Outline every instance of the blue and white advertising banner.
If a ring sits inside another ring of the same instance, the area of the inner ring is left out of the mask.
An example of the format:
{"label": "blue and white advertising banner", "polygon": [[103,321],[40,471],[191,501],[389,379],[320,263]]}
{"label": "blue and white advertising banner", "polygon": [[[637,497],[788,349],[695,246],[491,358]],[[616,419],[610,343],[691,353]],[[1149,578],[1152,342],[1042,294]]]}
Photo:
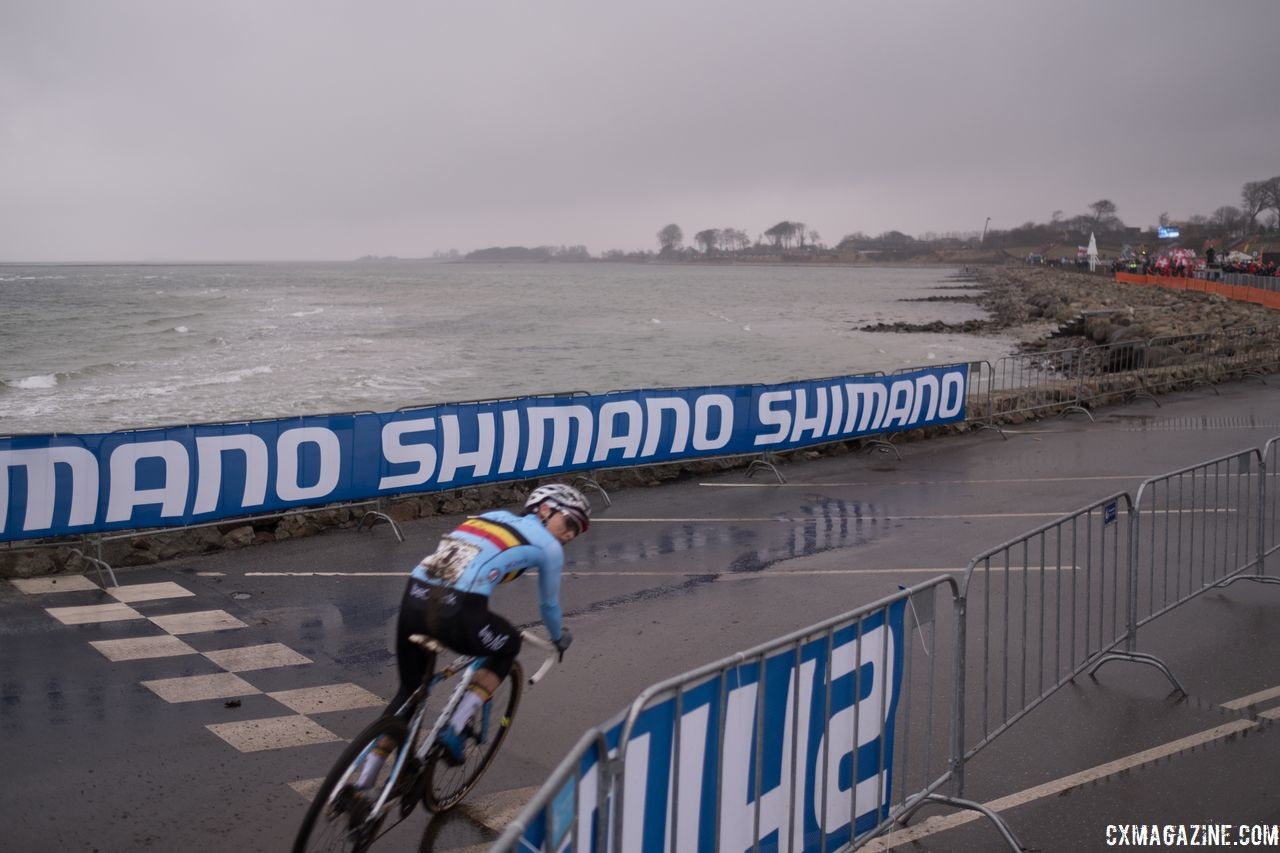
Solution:
{"label": "blue and white advertising banner", "polygon": [[[825,635],[801,645],[799,663],[790,647],[765,659],[762,679],[759,661],[745,662],[682,693],[678,719],[674,697],[644,707],[630,735],[623,767],[621,835],[613,850],[736,853],[752,850],[758,838],[760,851],[812,851],[837,849],[875,828],[889,814],[895,723],[902,683],[905,598],[835,632],[829,645]],[[578,849],[594,851],[594,827],[617,807],[611,802],[600,808],[598,757],[593,750],[581,759],[577,776],[569,779],[521,839],[519,850],[564,851],[573,849],[575,811]],[[605,734],[612,756],[616,758],[621,722]],[[723,706],[723,738],[719,717]]]}
{"label": "blue and white advertising banner", "polygon": [[385,495],[437,491],[579,471],[784,450],[843,439],[964,421],[968,373],[965,364],[885,376],[859,376],[780,384],[645,390],[595,395],[532,397],[481,403],[446,404],[384,414],[362,413],[83,435],[32,435],[0,439],[0,541],[199,523],[300,507],[363,500]]}

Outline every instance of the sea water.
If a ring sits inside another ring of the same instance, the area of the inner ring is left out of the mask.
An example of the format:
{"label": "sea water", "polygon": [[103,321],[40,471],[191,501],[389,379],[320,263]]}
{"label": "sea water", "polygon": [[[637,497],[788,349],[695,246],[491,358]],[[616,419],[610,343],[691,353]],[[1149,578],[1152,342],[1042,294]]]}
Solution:
{"label": "sea water", "polygon": [[996,358],[1013,350],[1013,339],[990,336],[859,332],[864,324],[979,319],[984,312],[968,303],[912,301],[931,295],[956,295],[953,269],[669,264],[489,264],[384,261],[340,263],[99,266],[0,266],[0,435],[110,430],[357,411],[391,411],[403,407],[549,393],[774,382]]}

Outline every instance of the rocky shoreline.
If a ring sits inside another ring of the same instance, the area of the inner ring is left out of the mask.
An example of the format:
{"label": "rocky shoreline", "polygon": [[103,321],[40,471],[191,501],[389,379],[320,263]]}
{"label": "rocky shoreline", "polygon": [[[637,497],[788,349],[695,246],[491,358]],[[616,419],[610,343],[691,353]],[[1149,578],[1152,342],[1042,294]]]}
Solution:
{"label": "rocky shoreline", "polygon": [[[1145,340],[1160,337],[1246,328],[1278,321],[1274,312],[1262,306],[1229,300],[1219,295],[1117,283],[1111,276],[1043,267],[1010,266],[973,268],[965,270],[974,281],[981,292],[972,300],[989,314],[989,318],[952,323],[937,321],[923,324],[879,323],[861,327],[858,331],[987,334],[1015,334],[1023,340],[1022,351],[1036,351]],[[950,301],[951,297],[926,297],[936,301]],[[967,281],[964,273],[957,281]]]}
{"label": "rocky shoreline", "polygon": [[[955,288],[974,289],[972,299],[989,313],[989,318],[958,323],[878,324],[861,329],[870,332],[938,332],[1015,335],[1023,341],[1023,351],[1043,351],[1127,341],[1144,341],[1158,336],[1211,332],[1277,323],[1277,316],[1262,306],[1230,301],[1215,295],[1120,284],[1105,276],[1042,268],[1014,267],[979,268],[957,278]],[[97,558],[114,567],[146,565],[178,557],[266,544],[360,526],[370,505],[331,507],[188,528],[159,529],[104,538],[101,542],[86,540],[0,545],[0,577],[27,577],[92,570],[94,563],[82,555]],[[535,482],[516,482],[450,492],[408,496],[387,500],[378,508],[398,523],[438,515],[454,515],[521,503]],[[656,486],[675,479],[746,468],[755,457],[729,457],[597,472],[593,475],[603,491]],[[971,412],[971,422],[894,434],[896,444],[967,431],[981,418],[985,424],[1021,423],[1033,416],[1020,411],[1019,401],[1012,398],[990,406],[991,412]],[[871,438],[851,440],[773,455],[777,461],[854,453],[870,447]],[[1047,409],[1036,414],[1044,417],[1055,412]],[[1179,381],[1192,381],[1190,373]]]}

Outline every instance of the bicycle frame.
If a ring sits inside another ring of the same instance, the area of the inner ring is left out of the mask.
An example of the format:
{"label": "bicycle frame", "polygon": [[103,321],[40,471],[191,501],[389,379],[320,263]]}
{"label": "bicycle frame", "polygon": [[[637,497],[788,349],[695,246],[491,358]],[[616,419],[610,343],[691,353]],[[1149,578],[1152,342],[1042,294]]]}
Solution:
{"label": "bicycle frame", "polygon": [[[371,810],[371,815],[382,816],[391,793],[397,784],[411,753],[419,762],[423,762],[443,727],[450,718],[484,661],[480,658],[463,656],[456,659],[416,690],[396,711],[397,716],[413,708],[404,747],[399,750],[391,772]],[[462,669],[462,676],[427,735],[416,749],[406,748],[415,743],[422,728],[427,711],[426,700],[432,688],[456,675]],[[554,652],[555,645],[526,631],[521,631],[522,639],[545,651]],[[530,685],[536,684],[557,660],[550,654],[536,672],[527,679]],[[351,770],[362,766],[372,748],[372,743],[351,766]],[[346,779],[335,786],[330,798],[336,797]]]}

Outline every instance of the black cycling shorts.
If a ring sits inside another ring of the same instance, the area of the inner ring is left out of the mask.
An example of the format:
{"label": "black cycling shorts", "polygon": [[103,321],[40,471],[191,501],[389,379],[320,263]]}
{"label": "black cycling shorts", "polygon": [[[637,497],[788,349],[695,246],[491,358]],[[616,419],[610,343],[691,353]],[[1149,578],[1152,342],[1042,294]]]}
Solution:
{"label": "black cycling shorts", "polygon": [[484,667],[502,679],[506,678],[521,647],[521,634],[509,621],[488,609],[488,597],[424,583],[410,576],[402,601],[396,632],[397,665],[400,683],[399,691],[388,707],[388,712],[394,712],[418,688],[426,674],[434,670],[434,655],[408,639],[412,634],[427,634],[459,654],[486,658]]}

